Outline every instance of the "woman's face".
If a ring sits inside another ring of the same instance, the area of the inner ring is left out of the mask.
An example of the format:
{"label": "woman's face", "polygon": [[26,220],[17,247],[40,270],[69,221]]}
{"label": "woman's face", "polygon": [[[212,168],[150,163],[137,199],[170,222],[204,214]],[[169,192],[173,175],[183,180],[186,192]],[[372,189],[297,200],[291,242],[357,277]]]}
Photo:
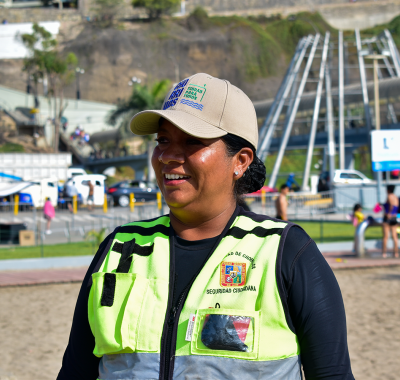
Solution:
{"label": "woman's face", "polygon": [[159,129],[156,139],[158,143],[152,157],[152,163],[160,189],[168,205],[172,211],[187,211],[204,213],[205,210],[223,210],[234,202],[233,194],[235,163],[235,159],[227,156],[225,144],[220,138],[204,139],[191,136],[181,130],[168,121],[164,120]]}

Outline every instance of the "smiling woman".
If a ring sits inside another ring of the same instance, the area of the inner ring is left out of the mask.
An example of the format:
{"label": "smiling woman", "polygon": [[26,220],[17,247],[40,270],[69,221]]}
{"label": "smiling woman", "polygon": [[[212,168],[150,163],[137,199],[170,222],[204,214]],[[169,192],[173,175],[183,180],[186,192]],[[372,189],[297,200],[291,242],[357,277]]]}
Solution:
{"label": "smiling woman", "polygon": [[131,122],[131,132],[141,135],[157,133],[157,143],[152,159],[158,185],[170,210],[169,214],[155,219],[129,223],[119,227],[101,244],[84,280],[78,299],[69,342],[58,379],[147,380],[221,379],[238,380],[253,378],[262,379],[301,380],[301,366],[307,379],[353,379],[347,346],[345,314],[340,290],[333,274],[315,244],[304,231],[292,223],[245,211],[240,205],[242,195],[259,190],[263,186],[266,174],[264,165],[257,157],[258,130],[255,110],[249,98],[239,89],[228,82],[205,74],[196,74],[177,84],[167,96],[161,110],[147,110],[135,115]]}

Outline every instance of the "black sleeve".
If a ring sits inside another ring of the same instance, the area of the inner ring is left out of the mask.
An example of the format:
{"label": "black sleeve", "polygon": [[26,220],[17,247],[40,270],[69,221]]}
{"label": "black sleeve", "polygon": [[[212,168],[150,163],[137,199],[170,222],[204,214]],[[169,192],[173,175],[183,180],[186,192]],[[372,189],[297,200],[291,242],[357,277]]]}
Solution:
{"label": "black sleeve", "polygon": [[331,269],[314,242],[301,228],[295,226],[290,228],[283,246],[281,261],[281,288],[282,298],[286,297],[285,311],[289,326],[297,335],[300,347],[300,355],[306,380],[319,380],[323,379],[336,380],[354,380],[351,368],[347,342],[346,320],[344,306],[339,286]]}
{"label": "black sleeve", "polygon": [[94,337],[91,331],[88,319],[88,298],[92,281],[91,280],[92,273],[97,272],[103,261],[109,249],[115,235],[115,230],[114,233],[110,234],[101,244],[84,278],[78,297],[76,305],[68,344],[63,357],[62,366],[57,378],[57,380],[96,380],[98,377],[98,370],[100,358],[96,357],[93,353],[95,344]]}

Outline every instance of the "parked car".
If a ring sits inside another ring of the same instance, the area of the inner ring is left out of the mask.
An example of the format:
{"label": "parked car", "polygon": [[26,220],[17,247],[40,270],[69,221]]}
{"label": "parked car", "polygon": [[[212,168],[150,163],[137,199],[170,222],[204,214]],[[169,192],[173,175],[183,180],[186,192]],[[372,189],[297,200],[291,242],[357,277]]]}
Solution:
{"label": "parked car", "polygon": [[[370,183],[373,181],[367,177],[362,173],[356,170],[346,169],[348,170],[335,170],[333,181],[333,184],[363,184]],[[322,172],[319,178],[318,188],[318,192],[330,190],[330,181],[329,172]]]}
{"label": "parked car", "polygon": [[132,180],[127,180],[116,183],[109,187],[107,193],[112,197],[114,201],[114,205],[118,205],[122,207],[128,207],[130,200],[130,194],[133,193],[134,195],[134,202],[144,202],[155,201],[157,198],[157,194],[159,191],[158,187],[154,184],[149,182],[144,181]]}

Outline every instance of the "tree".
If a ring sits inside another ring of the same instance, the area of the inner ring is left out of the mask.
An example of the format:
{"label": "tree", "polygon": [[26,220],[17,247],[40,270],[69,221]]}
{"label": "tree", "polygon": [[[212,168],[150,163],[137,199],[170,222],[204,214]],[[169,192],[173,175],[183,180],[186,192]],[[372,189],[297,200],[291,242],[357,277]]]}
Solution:
{"label": "tree", "polygon": [[162,14],[168,14],[172,11],[177,8],[181,1],[182,0],[132,0],[133,7],[141,7],[145,8],[148,14],[149,19],[152,20],[159,19]]}
{"label": "tree", "polygon": [[[119,122],[119,133],[118,139],[125,138],[130,134],[129,123],[132,117],[137,113],[144,110],[153,109],[160,109],[169,86],[169,80],[162,80],[157,82],[149,89],[146,85],[142,86],[139,84],[134,83],[132,94],[128,99],[124,99],[119,102],[116,109],[108,114],[107,119],[107,123],[114,126]],[[151,157],[150,156],[152,146],[152,142],[151,138],[146,138],[147,142],[148,162],[148,174],[149,172],[148,179],[153,181],[150,161]]]}
{"label": "tree", "polygon": [[117,15],[120,9],[124,2],[124,0],[95,0],[95,4],[94,9],[96,13],[97,19],[97,24],[102,27],[108,27],[112,26]]}
{"label": "tree", "polygon": [[35,95],[37,96],[37,83],[40,78],[47,77],[49,82],[49,90],[48,95],[53,99],[54,109],[54,124],[55,128],[54,139],[54,153],[58,152],[60,121],[67,104],[64,104],[64,88],[74,80],[75,76],[75,69],[78,63],[77,57],[73,53],[63,54],[57,50],[57,42],[47,30],[35,23],[31,34],[25,34],[21,35],[21,40],[28,51],[28,57],[24,59],[23,70],[27,72],[29,77],[33,78]]}

